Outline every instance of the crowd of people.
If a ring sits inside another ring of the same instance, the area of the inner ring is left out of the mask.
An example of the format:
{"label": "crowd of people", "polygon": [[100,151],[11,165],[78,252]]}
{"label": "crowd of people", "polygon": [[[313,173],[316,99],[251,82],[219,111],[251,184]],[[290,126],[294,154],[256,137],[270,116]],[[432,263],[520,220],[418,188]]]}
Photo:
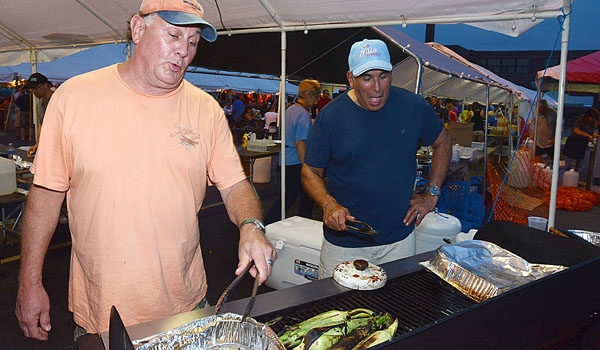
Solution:
{"label": "crowd of people", "polygon": [[[263,101],[252,101],[243,94],[236,93],[227,97],[227,99],[220,102],[231,127],[232,131],[250,132],[254,132],[261,136],[275,136],[278,130],[277,125],[279,121],[278,110],[279,106],[278,97],[271,97],[263,99]],[[314,121],[319,113],[333,98],[328,89],[324,89],[319,95],[316,101],[308,107],[310,118]],[[286,109],[295,104],[301,96],[300,91],[296,96],[288,96],[284,109]],[[336,97],[341,92],[345,91],[345,87],[343,86],[332,96]],[[272,125],[273,121],[277,124]]]}

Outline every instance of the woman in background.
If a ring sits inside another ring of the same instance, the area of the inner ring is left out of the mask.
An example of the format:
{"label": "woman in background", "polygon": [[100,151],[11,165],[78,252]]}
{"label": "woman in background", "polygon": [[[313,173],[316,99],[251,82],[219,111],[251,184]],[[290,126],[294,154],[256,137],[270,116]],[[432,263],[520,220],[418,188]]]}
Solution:
{"label": "woman in background", "polygon": [[484,112],[481,106],[478,102],[474,102],[473,105],[473,113],[471,119],[467,121],[473,123],[473,131],[483,131],[485,128],[485,123]]}
{"label": "woman in background", "polygon": [[588,143],[593,141],[598,135],[595,131],[598,126],[598,121],[600,114],[597,109],[590,108],[576,121],[572,131],[567,140],[565,146],[564,153],[567,169],[573,169],[580,173],[581,173],[586,152],[588,148]]}

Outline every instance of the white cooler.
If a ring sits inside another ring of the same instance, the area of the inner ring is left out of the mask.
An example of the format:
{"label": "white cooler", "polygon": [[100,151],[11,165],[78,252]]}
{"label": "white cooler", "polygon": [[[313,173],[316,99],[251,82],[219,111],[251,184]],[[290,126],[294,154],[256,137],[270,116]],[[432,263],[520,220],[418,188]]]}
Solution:
{"label": "white cooler", "polygon": [[274,264],[272,272],[265,285],[275,289],[281,289],[301,284],[307,283],[318,278],[319,261],[322,238],[322,222],[296,216],[266,225],[266,235],[272,244],[276,249],[278,257]]}

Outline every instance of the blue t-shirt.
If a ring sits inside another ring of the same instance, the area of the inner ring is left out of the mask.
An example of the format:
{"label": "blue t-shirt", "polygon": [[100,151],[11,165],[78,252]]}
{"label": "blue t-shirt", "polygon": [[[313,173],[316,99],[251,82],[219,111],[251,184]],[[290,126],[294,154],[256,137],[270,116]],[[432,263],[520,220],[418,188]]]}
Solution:
{"label": "blue t-shirt", "polygon": [[235,100],[232,105],[231,110],[231,114],[233,119],[236,120],[240,118],[243,112],[245,107],[243,102],[240,100]]}
{"label": "blue t-shirt", "polygon": [[355,104],[346,93],[333,100],[319,114],[315,122],[308,142],[305,163],[310,166],[327,169],[327,190],[342,205],[348,208],[351,214],[359,220],[369,223],[379,234],[371,236],[350,232],[333,231],[324,225],[324,237],[332,244],[345,247],[377,246],[397,242],[407,237],[413,231],[413,226],[404,226],[403,219],[409,206],[416,175],[416,153],[420,145],[427,146],[433,144],[443,129],[443,123],[425,99],[403,89],[392,87],[389,98],[383,108],[376,112],[368,111]]}
{"label": "blue t-shirt", "polygon": [[286,109],[286,142],[285,146],[286,158],[286,166],[291,165],[296,165],[301,164],[297,151],[296,145],[295,141],[306,141],[309,137],[311,131],[312,125],[311,117],[307,110],[301,106],[295,104]]}

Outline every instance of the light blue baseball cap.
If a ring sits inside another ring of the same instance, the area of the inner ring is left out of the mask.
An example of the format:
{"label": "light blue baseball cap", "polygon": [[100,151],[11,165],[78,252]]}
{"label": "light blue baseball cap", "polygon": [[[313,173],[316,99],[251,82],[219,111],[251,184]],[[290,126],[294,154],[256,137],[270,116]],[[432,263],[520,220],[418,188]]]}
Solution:
{"label": "light blue baseball cap", "polygon": [[390,56],[387,46],[383,41],[376,39],[365,39],[352,45],[348,59],[349,69],[354,76],[359,76],[370,70],[379,69],[377,70],[392,71],[392,66]]}

